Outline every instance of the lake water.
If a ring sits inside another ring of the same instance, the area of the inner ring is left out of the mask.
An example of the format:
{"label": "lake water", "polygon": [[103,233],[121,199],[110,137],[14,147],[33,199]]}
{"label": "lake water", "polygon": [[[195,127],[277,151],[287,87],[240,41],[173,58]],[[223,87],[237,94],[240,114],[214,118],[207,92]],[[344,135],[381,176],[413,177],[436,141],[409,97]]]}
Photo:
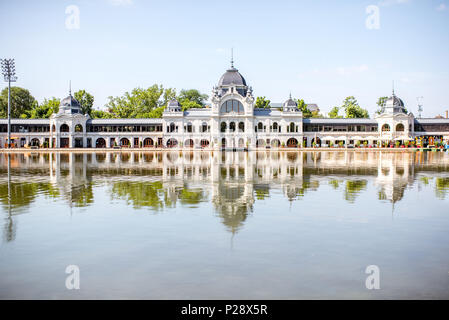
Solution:
{"label": "lake water", "polygon": [[[67,299],[311,299],[391,299],[449,299],[449,155],[442,152],[364,152],[350,151],[296,152],[211,153],[207,152],[51,153],[0,154],[0,221],[2,237],[0,252],[0,298]],[[80,269],[80,290],[66,289],[66,268],[74,264]],[[380,290],[368,290],[365,284],[367,277],[366,268],[371,265],[378,266]]]}

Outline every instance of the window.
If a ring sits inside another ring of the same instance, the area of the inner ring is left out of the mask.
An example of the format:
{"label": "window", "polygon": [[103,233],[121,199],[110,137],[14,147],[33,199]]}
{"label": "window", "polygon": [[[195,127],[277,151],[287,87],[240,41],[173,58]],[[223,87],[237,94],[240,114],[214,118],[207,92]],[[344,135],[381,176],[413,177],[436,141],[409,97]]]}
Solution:
{"label": "window", "polygon": [[388,124],[384,124],[382,127],[382,132],[389,132],[390,130],[390,126]]}
{"label": "window", "polygon": [[69,132],[69,126],[66,124],[64,124],[60,126],[60,132]]}
{"label": "window", "polygon": [[226,132],[227,126],[226,122],[222,122],[221,125],[221,131],[222,133]]}
{"label": "window", "polygon": [[220,113],[228,113],[232,112],[237,113],[244,113],[244,108],[241,102],[240,102],[236,100],[229,100],[225,102],[224,102],[221,107],[220,109]]}

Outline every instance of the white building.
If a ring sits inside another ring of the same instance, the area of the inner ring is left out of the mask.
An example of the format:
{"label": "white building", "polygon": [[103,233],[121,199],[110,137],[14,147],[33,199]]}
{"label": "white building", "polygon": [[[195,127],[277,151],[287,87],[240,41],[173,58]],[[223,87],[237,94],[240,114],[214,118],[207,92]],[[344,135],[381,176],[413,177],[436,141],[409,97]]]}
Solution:
{"label": "white building", "polygon": [[[357,144],[378,145],[382,142],[409,141],[420,137],[425,145],[449,140],[449,119],[416,119],[412,113],[406,113],[403,101],[394,94],[387,100],[383,113],[373,119],[341,119],[319,118],[304,119],[295,102],[291,97],[283,104],[282,108],[254,109],[255,100],[251,87],[247,85],[245,79],[232,64],[219,80],[218,85],[212,89],[211,107],[184,111],[176,100],[169,101],[161,119],[92,119],[87,115],[82,115],[80,103],[70,95],[61,101],[59,112],[52,115],[50,119],[12,119],[12,141],[16,147],[33,146],[56,148],[110,148],[115,147],[148,148],[154,147],[185,148],[229,149],[233,150],[246,149],[312,146],[353,145]],[[0,144],[3,148],[7,143],[7,119],[0,119]]]}

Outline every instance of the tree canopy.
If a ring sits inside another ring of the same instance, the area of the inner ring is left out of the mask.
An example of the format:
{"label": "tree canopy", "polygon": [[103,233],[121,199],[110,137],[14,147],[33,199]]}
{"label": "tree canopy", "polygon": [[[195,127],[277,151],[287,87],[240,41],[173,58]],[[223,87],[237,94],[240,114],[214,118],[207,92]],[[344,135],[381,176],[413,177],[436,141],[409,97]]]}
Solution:
{"label": "tree canopy", "polygon": [[270,106],[271,101],[265,98],[267,97],[264,96],[262,97],[257,97],[256,100],[255,104],[255,108],[269,108]]}
{"label": "tree canopy", "polygon": [[[346,119],[347,118],[369,118],[369,114],[367,110],[360,107],[355,97],[354,96],[350,96],[344,99],[343,105],[338,108],[344,110]],[[333,107],[335,108],[331,110],[333,110],[337,107]]]}
{"label": "tree canopy", "polygon": [[[192,108],[201,108],[205,107],[205,103],[209,96],[205,94],[201,94],[198,90],[194,89],[190,89],[188,90],[182,90],[177,98],[178,101],[181,105],[183,110],[186,110]],[[176,95],[176,92],[174,91],[174,95]]]}
{"label": "tree canopy", "polygon": [[318,111],[310,111],[307,105],[304,101],[303,99],[298,99],[297,104],[298,102],[298,108],[302,113],[304,118],[317,118],[321,117]]}
{"label": "tree canopy", "polygon": [[343,116],[339,115],[339,112],[340,108],[336,106],[331,109],[331,110],[328,114],[330,118],[343,118],[341,117]]}
{"label": "tree canopy", "polygon": [[30,111],[27,115],[27,118],[37,119],[42,118],[49,118],[53,113],[57,113],[59,111],[60,99],[53,97],[50,99],[44,99],[44,102],[41,104],[36,104]]}
{"label": "tree canopy", "polygon": [[377,104],[378,108],[375,113],[378,114],[382,114],[384,111],[385,107],[385,103],[388,98],[389,97],[384,96],[383,97],[379,97],[379,98],[376,104]]}
{"label": "tree canopy", "polygon": [[75,92],[74,96],[76,100],[80,103],[81,107],[82,114],[89,114],[87,115],[91,116],[94,100],[94,97],[90,94],[84,90],[80,90],[76,92]]}
{"label": "tree canopy", "polygon": [[[11,118],[27,118],[32,109],[37,106],[37,102],[28,90],[20,87],[11,87]],[[8,100],[8,88],[4,88],[1,92],[0,97],[0,118],[7,118]]]}
{"label": "tree canopy", "polygon": [[[181,105],[183,110],[186,110],[192,108],[201,108],[205,106],[205,101],[209,96],[200,93],[197,89],[181,90],[179,96],[176,96],[176,90],[172,88],[164,89],[162,85],[156,84],[146,89],[138,88],[133,89],[131,93],[127,92],[121,97],[109,97],[109,101],[106,105],[112,118],[161,118],[164,110],[169,100],[176,98]],[[101,116],[107,116],[104,112],[95,111],[94,117]]]}

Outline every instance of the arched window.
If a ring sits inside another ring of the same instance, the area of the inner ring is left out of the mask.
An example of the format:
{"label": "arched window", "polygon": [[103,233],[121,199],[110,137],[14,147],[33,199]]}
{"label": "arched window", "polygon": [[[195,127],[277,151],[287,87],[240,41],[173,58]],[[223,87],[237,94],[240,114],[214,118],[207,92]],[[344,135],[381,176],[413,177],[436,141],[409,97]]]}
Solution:
{"label": "arched window", "polygon": [[186,130],[188,133],[192,133],[193,132],[193,128],[192,123],[189,122],[187,125]]}
{"label": "arched window", "polygon": [[405,129],[403,124],[399,123],[398,125],[397,123],[396,130],[396,131],[401,132],[405,131],[403,130]]}
{"label": "arched window", "polygon": [[287,140],[287,147],[294,148],[296,148],[298,144],[298,143],[297,139],[293,138],[291,138]]}
{"label": "arched window", "polygon": [[175,124],[174,123],[170,123],[169,127],[168,128],[168,132],[174,132],[176,127],[175,128]]}
{"label": "arched window", "polygon": [[154,143],[153,139],[149,138],[145,138],[143,143],[144,147],[151,147],[155,144]]}
{"label": "arched window", "polygon": [[106,143],[105,139],[101,138],[98,138],[96,141],[96,148],[106,148]]}
{"label": "arched window", "polygon": [[257,131],[260,132],[264,131],[263,130],[263,123],[261,122],[259,122],[257,127]]}
{"label": "arched window", "polygon": [[129,139],[126,138],[122,138],[120,141],[120,145],[123,147],[128,147],[130,146],[130,142]]}
{"label": "arched window", "polygon": [[221,105],[220,112],[221,113],[228,113],[232,112],[237,113],[244,113],[244,108],[241,102],[237,101],[239,100],[229,100],[225,102]]}
{"label": "arched window", "polygon": [[293,133],[294,131],[295,133],[295,125],[292,121],[289,126],[289,132]]}
{"label": "arched window", "polygon": [[177,146],[178,142],[177,140],[172,138],[173,139],[169,139],[167,142],[167,146],[168,148],[172,148]]}
{"label": "arched window", "polygon": [[60,132],[69,132],[69,126],[66,124],[62,124],[60,127]]}
{"label": "arched window", "polygon": [[238,128],[239,130],[239,132],[245,132],[245,127],[244,122],[239,122]]}
{"label": "arched window", "polygon": [[202,139],[200,142],[202,148],[204,148],[208,146],[209,146],[209,141],[206,139]]}
{"label": "arched window", "polygon": [[75,132],[79,132],[77,133],[82,132],[83,132],[83,126],[79,124],[78,123],[75,127]]}
{"label": "arched window", "polygon": [[193,148],[194,144],[194,141],[191,139],[187,139],[184,144],[184,146],[189,148]]}
{"label": "arched window", "polygon": [[206,122],[203,122],[201,128],[201,132],[207,132],[208,130],[208,126]]}
{"label": "arched window", "polygon": [[390,126],[388,124],[384,124],[382,127],[382,132],[389,132],[390,130]]}
{"label": "arched window", "polygon": [[227,126],[226,122],[222,122],[221,125],[221,131],[222,133],[226,132]]}
{"label": "arched window", "polygon": [[235,132],[236,129],[235,122],[231,122],[229,128],[230,128],[230,132]]}
{"label": "arched window", "polygon": [[273,132],[278,132],[278,126],[277,122],[274,122],[272,128],[273,128]]}

